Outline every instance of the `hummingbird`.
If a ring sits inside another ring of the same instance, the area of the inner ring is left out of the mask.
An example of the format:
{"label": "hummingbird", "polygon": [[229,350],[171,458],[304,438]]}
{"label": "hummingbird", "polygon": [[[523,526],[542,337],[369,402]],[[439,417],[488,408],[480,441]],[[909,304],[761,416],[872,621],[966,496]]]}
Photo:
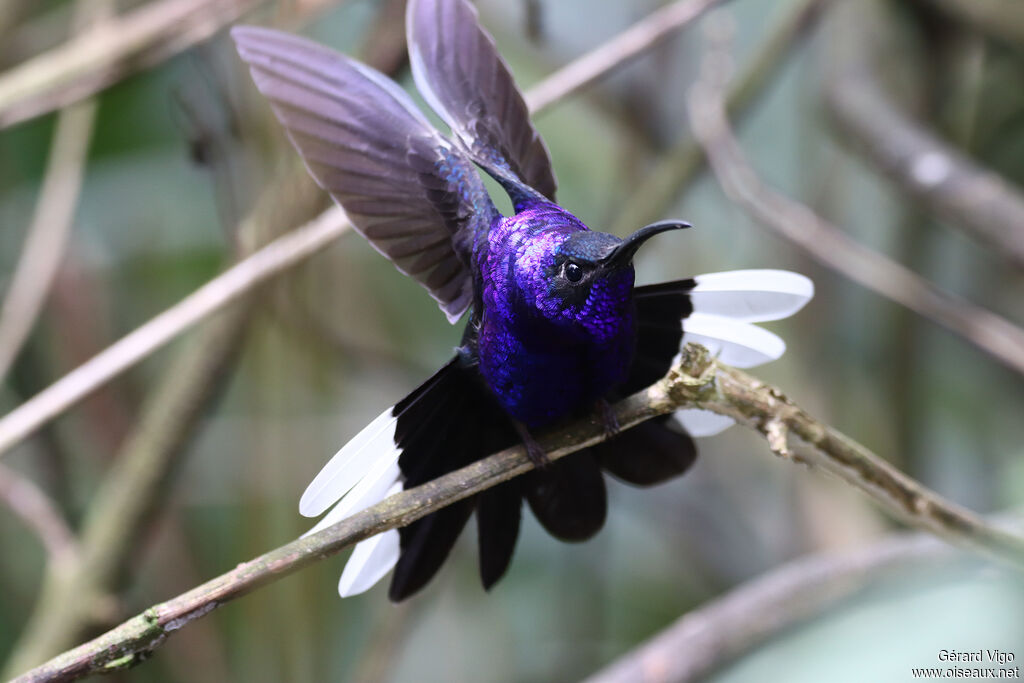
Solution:
{"label": "hummingbird", "polygon": [[[684,341],[703,343],[725,363],[747,368],[780,357],[786,348],[781,338],[751,323],[787,318],[813,296],[813,283],[799,274],[777,270],[749,270],[715,273],[649,286],[635,286],[634,254],[655,235],[690,227],[683,221],[664,221],[645,226],[625,238],[593,230],[555,201],[557,183],[549,154],[510,71],[468,0],[409,0],[406,16],[409,61],[417,90],[450,131],[450,137],[436,129],[397,83],[366,65],[306,39],[267,28],[237,26],[231,33],[241,57],[313,178],[343,208],[355,230],[402,272],[423,286],[452,324],[469,313],[462,339],[451,360],[426,381],[363,428],[330,459],[301,496],[299,511],[310,518],[327,513],[308,533],[318,531],[401,490],[415,487],[507,447],[522,443],[536,469],[355,546],[338,583],[342,597],[365,592],[392,571],[388,598],[400,602],[418,591],[437,573],[471,516],[477,516],[480,580],[487,591],[505,574],[514,553],[525,503],[542,526],[557,539],[574,543],[591,538],[603,527],[607,512],[605,473],[636,486],[651,486],[684,474],[697,457],[693,437],[712,435],[732,424],[727,418],[692,408],[620,430],[608,405],[663,378]],[[555,461],[548,461],[534,436],[540,431],[586,415],[598,415],[610,439]],[[512,201],[512,215],[501,215],[484,185],[481,171],[493,178]]]}

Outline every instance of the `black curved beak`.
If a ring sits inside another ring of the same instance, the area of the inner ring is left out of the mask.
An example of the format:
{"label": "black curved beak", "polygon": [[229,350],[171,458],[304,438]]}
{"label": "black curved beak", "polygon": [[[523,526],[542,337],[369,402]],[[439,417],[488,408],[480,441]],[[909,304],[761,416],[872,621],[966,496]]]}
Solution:
{"label": "black curved beak", "polygon": [[655,235],[669,231],[693,227],[688,222],[666,220],[653,223],[637,230],[615,247],[602,261],[602,266],[621,267],[631,262],[635,254],[642,244]]}

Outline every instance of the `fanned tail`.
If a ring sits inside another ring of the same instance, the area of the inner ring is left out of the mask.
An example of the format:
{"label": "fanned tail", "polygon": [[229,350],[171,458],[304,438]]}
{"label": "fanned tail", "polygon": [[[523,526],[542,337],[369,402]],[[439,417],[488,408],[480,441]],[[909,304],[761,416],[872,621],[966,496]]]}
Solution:
{"label": "fanned tail", "polygon": [[[420,485],[516,443],[518,439],[512,423],[473,371],[456,359],[442,370],[443,377],[425,391],[421,400],[414,400],[399,420],[397,438],[403,449],[399,462],[407,488]],[[484,504],[484,521],[480,534],[488,540],[481,547],[481,563],[485,585],[494,582],[503,574],[514,549],[519,527],[519,506],[514,484],[506,483],[492,489],[484,496],[474,496],[425,517],[399,530],[401,550],[389,591],[389,597],[396,603],[415,593],[431,579],[443,563],[473,511]],[[431,406],[444,404],[443,410],[431,410]]]}
{"label": "fanned tail", "polygon": [[[472,513],[477,512],[481,581],[488,590],[505,574],[511,560],[519,532],[523,498],[547,531],[562,541],[583,541],[601,529],[608,509],[602,469],[630,484],[652,486],[683,474],[696,460],[696,447],[692,438],[719,432],[733,422],[710,412],[691,409],[644,422],[610,439],[431,514],[399,530],[387,532],[357,544],[338,585],[342,597],[366,591],[394,568],[389,597],[400,602],[426,585],[442,565]],[[404,488],[417,486],[519,442],[515,427],[465,359],[456,357],[399,403],[375,419],[338,452],[310,484],[299,506],[304,515],[314,516],[332,508],[311,531],[319,530]],[[713,274],[636,289],[637,333],[636,355],[627,379],[612,399],[638,391],[664,376],[684,341],[699,341],[728,363],[746,367],[776,359],[786,348],[781,339],[751,323],[784,318],[800,309],[814,294],[810,280],[786,271],[754,270]]]}

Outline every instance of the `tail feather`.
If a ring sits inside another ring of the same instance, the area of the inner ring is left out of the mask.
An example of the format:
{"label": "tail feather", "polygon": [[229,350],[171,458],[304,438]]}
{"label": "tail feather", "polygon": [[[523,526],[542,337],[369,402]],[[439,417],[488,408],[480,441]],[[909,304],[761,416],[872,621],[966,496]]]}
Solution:
{"label": "tail feather", "polygon": [[483,586],[487,591],[504,575],[512,559],[521,523],[522,498],[521,483],[519,479],[514,479],[482,492],[478,497],[476,514],[477,520],[479,555],[479,568]]}
{"label": "tail feather", "polygon": [[814,290],[812,280],[802,275],[787,271],[767,269],[751,269],[704,274],[693,279],[696,285],[690,295],[695,312],[714,315],[744,322],[763,322],[777,320],[791,316],[803,307],[813,296]]}
{"label": "tail feather", "polygon": [[541,469],[535,470],[526,475],[526,497],[535,516],[550,534],[563,541],[577,542],[589,539],[600,530],[604,523],[607,511],[607,498],[605,485],[600,467],[589,450],[582,450],[556,461]]}
{"label": "tail feather", "polygon": [[300,500],[300,513],[309,517],[320,515],[342,497],[365,476],[366,471],[385,455],[395,454],[394,430],[397,423],[393,408],[389,408],[369,424],[339,450],[321,470],[307,487]]}
{"label": "tail feather", "polygon": [[[487,590],[504,575],[512,558],[521,523],[522,498],[526,499],[542,527],[563,541],[584,541],[600,531],[607,515],[607,497],[602,469],[630,484],[647,487],[684,474],[697,458],[693,437],[714,434],[732,424],[730,418],[692,408],[675,414],[683,429],[674,429],[667,416],[647,421],[608,440],[429,515],[397,531],[390,531],[357,544],[338,585],[343,597],[367,590],[395,567],[388,596],[400,602],[423,587],[440,568],[472,513],[477,512],[481,580]],[[420,485],[520,441],[512,423],[471,368],[457,357],[411,394],[369,424],[336,454],[304,493],[300,509],[307,516],[330,511],[309,533],[317,531],[403,488]],[[750,323],[782,318],[798,310],[814,292],[806,277],[780,271],[735,271],[635,289],[637,338],[635,358],[626,380],[612,399],[640,390],[665,375],[684,340],[704,343],[725,362],[747,368],[777,358],[786,348],[781,338]]]}
{"label": "tail feather", "polygon": [[[398,560],[400,552],[399,533],[392,529],[360,542],[355,547],[339,580],[338,589],[340,597],[347,597],[361,593],[372,587],[392,569]],[[401,484],[397,482],[386,493],[385,497],[401,491]]]}
{"label": "tail feather", "polygon": [[690,408],[676,411],[674,416],[678,424],[689,434],[694,437],[710,437],[722,432],[732,426],[736,422],[730,417],[699,408]]}
{"label": "tail feather", "polygon": [[[428,388],[422,400],[414,401],[398,422],[396,437],[403,450],[399,463],[406,487],[417,486],[518,442],[518,438],[511,421],[472,371],[453,360],[443,371],[444,376]],[[400,601],[422,588],[439,569],[472,512],[477,510],[481,540],[481,576],[486,588],[498,580],[508,566],[518,537],[520,500],[517,483],[510,482],[429,515],[399,530],[401,551],[389,593],[391,600]]]}
{"label": "tail feather", "polygon": [[692,438],[687,434],[671,428],[670,415],[644,422],[592,448],[597,460],[603,468],[618,479],[637,486],[649,486],[661,483],[681,475],[694,463],[697,455],[696,446]]}
{"label": "tail feather", "polygon": [[395,566],[389,590],[389,598],[395,602],[402,601],[422,588],[434,575],[444,562],[474,509],[474,498],[464,499],[424,517],[399,530],[401,553]]}

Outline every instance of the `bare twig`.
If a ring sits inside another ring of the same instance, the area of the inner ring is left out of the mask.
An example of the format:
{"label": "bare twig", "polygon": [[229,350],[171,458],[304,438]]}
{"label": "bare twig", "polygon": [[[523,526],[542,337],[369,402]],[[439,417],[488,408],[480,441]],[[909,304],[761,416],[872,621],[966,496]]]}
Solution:
{"label": "bare twig", "polygon": [[[816,420],[791,402],[779,391],[738,370],[716,363],[709,364],[701,375],[693,370],[702,366],[692,347],[687,346],[689,358],[684,353],[683,368],[669,372],[668,381],[671,402],[680,405],[692,405],[734,418],[737,422],[757,431],[766,437],[773,452],[787,459],[822,468],[864,492],[891,515],[914,527],[932,532],[950,542],[1008,562],[1020,569],[1024,569],[1024,538],[1010,533],[943,499],[848,437]],[[810,446],[810,450],[801,449],[798,456],[791,447],[800,442]],[[693,382],[693,375],[705,383]]]}
{"label": "bare twig", "polygon": [[78,543],[63,517],[52,500],[29,479],[0,463],[0,500],[28,526],[39,538],[46,550],[55,571],[65,572],[78,559]]}
{"label": "bare twig", "polygon": [[721,0],[679,0],[653,13],[594,50],[568,64],[550,77],[535,85],[525,96],[528,107],[534,114],[542,111],[564,97],[566,92],[575,91],[587,86],[610,71],[623,65],[654,47],[678,30],[696,19]]}
{"label": "bare twig", "polygon": [[[205,39],[264,0],[158,0],[113,21],[102,30],[84,35],[33,59],[0,76],[0,128],[56,109],[88,96],[137,71],[151,66]],[[580,88],[653,46],[720,0],[681,0],[653,14],[585,58],[575,61],[565,73],[568,90]],[[566,84],[548,80],[532,92],[528,102],[539,110],[547,107],[560,97],[559,93]]]}
{"label": "bare twig", "polygon": [[[81,596],[117,594],[149,521],[160,514],[173,488],[174,473],[180,469],[182,458],[210,403],[221,393],[243,342],[254,299],[248,295],[209,320],[174,359],[146,399],[139,420],[125,440],[87,508],[81,532],[82,546],[81,561],[68,572],[47,571],[34,610],[5,667],[11,676],[49,658],[76,643],[87,628],[97,626],[97,616],[107,617],[101,625],[108,626],[115,619],[89,611]],[[267,186],[249,217],[240,222],[236,236],[244,256],[275,237],[282,226],[293,225],[317,213],[328,201],[296,158]],[[376,66],[388,66],[396,52],[405,53],[404,36],[386,35],[376,42],[377,53],[370,60]]]}
{"label": "bare twig", "polygon": [[[46,169],[33,218],[28,230],[24,246],[0,309],[0,384],[2,382],[34,325],[50,290],[62,258],[78,201],[97,105],[94,100],[86,100],[62,110],[57,119]],[[106,19],[113,9],[110,0],[83,0],[76,4],[76,30],[85,29]]]}
{"label": "bare twig", "polygon": [[[789,401],[781,392],[742,372],[715,362],[704,348],[688,344],[679,362],[663,380],[615,405],[613,413],[624,430],[649,418],[687,406],[696,406],[726,415],[762,433],[772,420],[784,423],[790,436],[799,438],[818,454],[815,463],[855,484],[886,510],[917,527],[931,531],[952,542],[1024,570],[1024,538],[1004,530],[946,500],[906,476],[859,444],[815,419]],[[416,488],[395,495],[316,534],[290,542],[166,602],[154,606],[103,635],[61,655],[14,680],[19,683],[74,680],[85,675],[131,667],[148,657],[172,632],[221,605],[377,533],[411,523],[429,513],[528,471],[532,466],[521,445],[489,457]],[[552,461],[607,438],[601,420],[593,419],[575,423],[540,439]]]}
{"label": "bare twig", "polygon": [[[85,628],[96,623],[96,613],[89,600],[81,597],[114,594],[142,529],[165,500],[170,489],[170,473],[185,445],[189,442],[209,401],[219,394],[243,336],[252,298],[244,298],[208,321],[169,366],[144,405],[139,422],[127,438],[87,509],[80,536],[82,550],[79,563],[66,573],[48,569],[33,613],[13,650],[4,672],[12,675],[38,663],[73,644]],[[322,194],[297,164],[289,177],[272,185],[249,219],[241,223],[239,237],[254,244],[277,226],[291,224],[320,208]]]}
{"label": "bare twig", "polygon": [[204,285],[177,304],[130,333],[23,404],[0,419],[0,453],[5,451],[48,421],[111,379],[140,361],[184,331],[273,277],[321,250],[349,228],[347,220],[340,208],[331,208],[312,221],[281,237]]}
{"label": "bare twig", "polygon": [[744,156],[728,124],[722,97],[722,86],[712,75],[695,86],[690,96],[690,113],[693,129],[709,157],[713,170],[728,195],[759,222],[796,245],[821,263],[867,288],[939,324],[1019,373],[1024,373],[1024,331],[1003,318],[942,290],[907,268],[851,240],[838,228],[814,213],[811,209],[771,190],[762,183]]}
{"label": "bare twig", "polygon": [[[0,419],[0,456],[44,424],[226,304],[312,255],[348,230],[348,223],[340,209],[332,208],[310,223],[283,236],[221,274],[174,306],[151,320],[57,381]],[[527,93],[527,100],[544,106],[569,95],[587,82],[560,70],[541,83],[546,94],[539,97],[534,89]],[[633,56],[637,47],[633,46],[629,52],[617,51],[623,59]],[[616,65],[602,58],[603,69],[609,70]],[[647,33],[648,40],[656,40],[662,33]]]}
{"label": "bare twig", "polygon": [[[800,0],[785,7],[779,17],[751,53],[739,75],[730,84],[726,105],[730,116],[740,116],[751,107],[790,54],[801,44],[801,38],[807,35],[821,13],[832,0]],[[704,167],[706,160],[703,149],[692,135],[687,135],[669,150],[636,184],[636,188],[625,201],[610,229],[613,234],[626,234],[639,226],[658,219],[670,204],[678,199],[681,192]]]}
{"label": "bare twig", "polygon": [[114,594],[124,566],[136,546],[136,539],[158,504],[167,499],[168,473],[185,443],[189,441],[209,400],[218,395],[244,330],[249,308],[241,302],[210,320],[170,365],[160,386],[145,406],[139,426],[133,432],[95,495],[82,528],[79,561],[69,572],[48,566],[36,605],[5,666],[5,674],[14,675],[73,645],[86,628],[97,625],[97,615],[90,597]]}
{"label": "bare twig", "polygon": [[964,556],[931,536],[898,534],[861,549],[837,553],[822,553],[798,559],[739,586],[696,610],[689,612],[652,638],[586,679],[586,683],[685,683],[704,679],[712,671],[788,628],[807,620],[852,597],[871,583],[885,575],[923,570]]}
{"label": "bare twig", "polygon": [[[1024,195],[995,173],[979,166],[900,111],[883,91],[876,75],[872,46],[882,24],[867,3],[853,3],[837,8],[835,38],[836,63],[833,73],[823,80],[830,113],[853,142],[850,147],[866,155],[904,190],[932,212],[992,247],[998,256],[1012,260],[1020,268],[1024,268]],[[1018,6],[1018,13],[1024,19],[1024,8]]]}
{"label": "bare twig", "polygon": [[93,94],[126,76],[153,65],[207,38],[257,4],[258,0],[157,0],[124,15],[103,23],[60,46],[32,59],[0,75],[0,128],[68,105]]}

